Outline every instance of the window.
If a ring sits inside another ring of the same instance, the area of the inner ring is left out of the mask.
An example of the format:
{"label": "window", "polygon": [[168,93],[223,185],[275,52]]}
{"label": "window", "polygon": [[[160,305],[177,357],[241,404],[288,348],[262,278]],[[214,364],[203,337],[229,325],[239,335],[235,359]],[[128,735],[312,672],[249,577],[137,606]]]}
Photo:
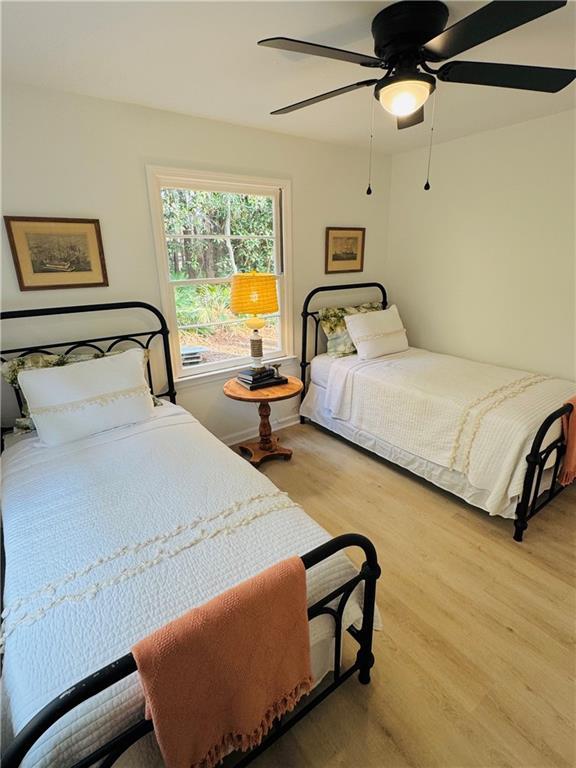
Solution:
{"label": "window", "polygon": [[262,330],[265,358],[277,358],[289,353],[287,284],[285,270],[287,257],[284,240],[286,225],[286,202],[289,197],[289,183],[285,181],[269,181],[212,174],[199,174],[171,169],[148,168],[148,173],[164,312],[171,327],[172,349],[178,376],[185,376],[243,365],[249,362],[249,332],[244,319],[230,312],[231,276],[237,272],[263,272],[276,274],[279,303],[279,312],[266,317],[266,325]]}

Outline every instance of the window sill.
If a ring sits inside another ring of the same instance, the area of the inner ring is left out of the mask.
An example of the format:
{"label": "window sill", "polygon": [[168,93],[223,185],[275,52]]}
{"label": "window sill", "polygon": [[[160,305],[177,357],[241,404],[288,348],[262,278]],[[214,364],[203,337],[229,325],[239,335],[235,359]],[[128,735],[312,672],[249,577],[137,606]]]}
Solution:
{"label": "window sill", "polygon": [[[176,390],[185,389],[214,382],[225,381],[235,376],[241,370],[247,367],[246,363],[233,366],[215,371],[202,372],[179,377],[175,380]],[[290,368],[297,361],[297,357],[293,355],[288,355],[280,357],[265,360],[265,364],[280,363]]]}

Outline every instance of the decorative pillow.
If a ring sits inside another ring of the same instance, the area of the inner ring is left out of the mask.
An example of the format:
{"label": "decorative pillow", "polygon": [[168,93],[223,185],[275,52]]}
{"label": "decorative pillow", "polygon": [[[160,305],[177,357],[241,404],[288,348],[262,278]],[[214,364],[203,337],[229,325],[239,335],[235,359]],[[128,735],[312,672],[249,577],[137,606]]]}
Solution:
{"label": "decorative pillow", "polygon": [[408,350],[408,342],[406,332],[396,306],[392,305],[389,309],[367,314],[359,314],[347,316],[345,322],[349,333],[358,351],[359,358],[365,360]]}
{"label": "decorative pillow", "polygon": [[345,322],[345,318],[351,315],[362,314],[382,310],[382,302],[370,302],[355,306],[333,307],[324,308],[319,311],[319,318],[321,326],[327,338],[327,354],[333,357],[341,357],[356,353],[356,348],[347,330]]}
{"label": "decorative pillow", "polygon": [[26,356],[13,358],[3,363],[0,368],[1,374],[5,381],[20,392],[22,403],[21,410],[22,416],[15,419],[14,426],[14,432],[21,432],[31,431],[35,429],[32,419],[30,418],[28,406],[26,400],[22,394],[18,382],[18,375],[20,371],[28,369],[50,367],[57,364],[58,359],[65,356],[54,355],[42,353],[36,353]]}
{"label": "decorative pillow", "polygon": [[64,366],[23,370],[18,374],[18,383],[28,403],[29,411],[41,441],[52,446],[66,443],[113,428],[143,421],[152,415],[154,407],[144,372],[145,357],[143,349],[132,349],[125,352]]}
{"label": "decorative pillow", "polygon": [[[21,411],[22,415],[14,421],[14,432],[23,432],[35,430],[35,426],[29,414],[28,404],[18,384],[18,374],[23,370],[60,366],[96,359],[107,356],[120,354],[122,350],[107,352],[97,352],[62,354],[35,353],[30,355],[13,358],[3,363],[0,367],[0,373],[5,381],[20,392],[22,403]],[[162,400],[152,395],[155,407],[163,405]],[[148,360],[149,350],[145,349],[144,354],[144,362]]]}

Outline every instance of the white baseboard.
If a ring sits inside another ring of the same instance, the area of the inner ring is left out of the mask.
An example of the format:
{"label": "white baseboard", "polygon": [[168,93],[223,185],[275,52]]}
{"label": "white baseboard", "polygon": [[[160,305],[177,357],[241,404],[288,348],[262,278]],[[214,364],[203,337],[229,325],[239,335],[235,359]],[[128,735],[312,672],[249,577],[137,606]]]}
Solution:
{"label": "white baseboard", "polygon": [[[223,442],[228,445],[233,445],[242,441],[252,441],[258,438],[258,427],[255,425],[249,428],[220,437]],[[271,420],[271,425],[273,430],[282,429],[299,423],[299,415],[295,413],[281,418]]]}

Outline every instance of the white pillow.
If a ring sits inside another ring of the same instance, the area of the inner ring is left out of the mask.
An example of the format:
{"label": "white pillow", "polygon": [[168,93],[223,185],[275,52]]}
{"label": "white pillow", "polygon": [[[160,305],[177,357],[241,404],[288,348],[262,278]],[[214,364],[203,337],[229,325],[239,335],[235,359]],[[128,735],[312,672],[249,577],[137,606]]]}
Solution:
{"label": "white pillow", "polygon": [[389,309],[362,314],[349,315],[344,318],[348,332],[358,352],[359,358],[363,360],[371,359],[386,355],[404,351],[408,349],[408,342],[406,332],[396,306],[392,305]]}
{"label": "white pillow", "polygon": [[120,354],[72,364],[63,367],[43,368],[20,371],[18,381],[29,406],[30,413],[42,442],[52,446],[70,442],[109,429],[145,420],[153,414],[153,402],[144,373],[144,350],[132,349]]}

